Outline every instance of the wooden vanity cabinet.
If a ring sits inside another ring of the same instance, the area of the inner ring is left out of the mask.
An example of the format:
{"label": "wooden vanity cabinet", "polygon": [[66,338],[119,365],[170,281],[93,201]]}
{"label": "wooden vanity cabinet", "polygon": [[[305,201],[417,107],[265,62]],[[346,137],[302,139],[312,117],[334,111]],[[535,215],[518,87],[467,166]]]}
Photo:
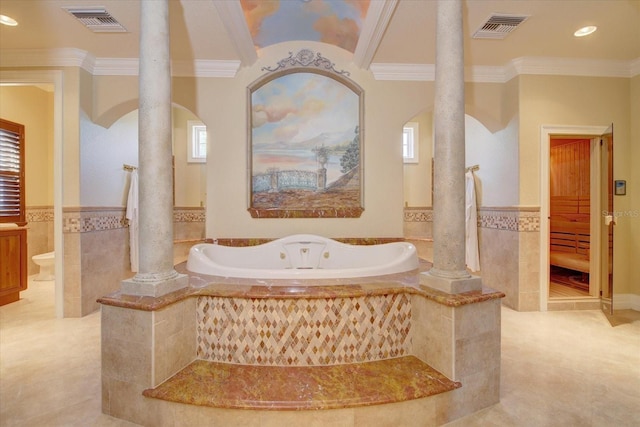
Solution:
{"label": "wooden vanity cabinet", "polygon": [[24,228],[16,228],[18,229],[0,230],[0,305],[4,305],[13,302],[18,301],[20,292],[27,289],[27,230]]}

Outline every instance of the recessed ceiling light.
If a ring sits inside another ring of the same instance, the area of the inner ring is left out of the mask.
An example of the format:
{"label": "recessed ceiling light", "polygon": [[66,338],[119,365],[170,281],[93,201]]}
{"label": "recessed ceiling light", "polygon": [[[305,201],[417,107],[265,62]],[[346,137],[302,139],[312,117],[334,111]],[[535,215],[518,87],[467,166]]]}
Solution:
{"label": "recessed ceiling light", "polygon": [[574,32],[574,36],[577,37],[581,37],[589,35],[593,33],[597,30],[597,26],[586,26],[581,28]]}
{"label": "recessed ceiling light", "polygon": [[18,22],[14,19],[8,16],[4,15],[0,15],[0,24],[1,24],[9,26],[17,26],[18,24]]}

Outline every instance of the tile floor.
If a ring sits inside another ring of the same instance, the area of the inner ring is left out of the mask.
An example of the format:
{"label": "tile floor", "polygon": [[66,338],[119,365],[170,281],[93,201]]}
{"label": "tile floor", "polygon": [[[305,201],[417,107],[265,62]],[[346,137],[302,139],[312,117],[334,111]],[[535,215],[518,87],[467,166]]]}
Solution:
{"label": "tile floor", "polygon": [[[605,427],[640,426],[640,313],[625,309],[609,321],[600,311],[529,312],[523,314],[503,307],[501,403],[449,424],[449,426],[548,426]],[[0,308],[0,426],[83,426],[133,426],[133,424],[101,414],[100,355],[100,317],[98,312],[79,319],[55,319],[53,304],[53,282],[30,282],[20,301]]]}

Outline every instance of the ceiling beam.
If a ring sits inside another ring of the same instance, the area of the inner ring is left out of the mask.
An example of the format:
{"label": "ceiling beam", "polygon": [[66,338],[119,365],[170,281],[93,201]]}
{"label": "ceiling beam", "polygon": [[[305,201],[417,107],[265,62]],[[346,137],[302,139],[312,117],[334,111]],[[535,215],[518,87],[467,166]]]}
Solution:
{"label": "ceiling beam", "polygon": [[398,0],[383,0],[381,1],[371,1],[369,7],[365,21],[354,53],[353,60],[354,64],[360,68],[364,69],[368,69],[390,21],[397,4]]}
{"label": "ceiling beam", "polygon": [[244,14],[239,0],[231,1],[227,1],[211,0],[217,10],[219,15],[240,58],[242,65],[246,66],[250,66],[257,60],[257,56],[254,44],[244,16]]}

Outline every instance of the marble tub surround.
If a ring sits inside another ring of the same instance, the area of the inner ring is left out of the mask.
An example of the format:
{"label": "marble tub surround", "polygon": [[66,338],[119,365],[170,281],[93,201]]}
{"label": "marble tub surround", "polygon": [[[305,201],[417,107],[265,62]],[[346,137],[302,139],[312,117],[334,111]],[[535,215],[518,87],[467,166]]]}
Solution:
{"label": "marble tub surround", "polygon": [[341,298],[399,293],[416,294],[445,306],[456,307],[496,299],[504,298],[505,294],[488,287],[477,290],[456,294],[451,294],[429,287],[422,274],[430,269],[431,263],[421,259],[418,271],[362,278],[299,280],[293,279],[274,279],[268,280],[218,277],[188,272],[184,262],[175,266],[176,271],[189,275],[189,287],[158,297],[128,295],[118,291],[97,299],[100,304],[145,311],[154,311],[191,297],[203,296],[288,299]]}
{"label": "marble tub surround", "polygon": [[[405,241],[405,238],[395,238],[389,237],[385,238],[377,237],[364,238],[334,237],[330,238],[342,243],[356,245],[373,245]],[[234,246],[241,247],[258,245],[270,242],[277,239],[273,238],[214,238],[212,242],[225,246]]]}
{"label": "marble tub surround", "polygon": [[228,298],[204,296],[197,298],[197,357],[202,360],[249,365],[280,366],[321,366],[367,362],[408,355],[410,351],[411,311],[409,295],[402,293],[341,298],[283,299]]}
{"label": "marble tub surround", "polygon": [[[420,271],[427,271],[431,264],[422,260],[419,271],[359,279],[325,280],[308,287],[296,280],[279,280],[235,279],[189,274],[189,287],[161,297],[123,295],[119,292],[101,298],[103,330],[103,413],[145,425],[153,424],[159,415],[185,426],[175,414],[189,413],[189,419],[203,419],[224,420],[239,417],[250,424],[264,418],[263,402],[255,402],[256,407],[253,411],[229,414],[230,409],[219,402],[208,408],[145,397],[154,389],[159,393],[181,394],[188,381],[179,387],[175,383],[193,363],[222,363],[202,360],[198,352],[198,329],[203,324],[198,317],[198,301],[233,301],[237,298],[257,301],[253,321],[257,331],[268,335],[271,319],[263,315],[278,307],[326,307],[329,302],[342,308],[358,301],[402,301],[403,304],[389,305],[388,322],[381,325],[381,334],[396,333],[402,335],[403,313],[406,333],[401,341],[402,354],[393,355],[391,350],[372,362],[356,362],[354,366],[413,357],[439,372],[451,381],[463,385],[433,396],[413,398],[386,404],[374,411],[377,405],[323,410],[316,416],[329,420],[339,411],[349,409],[354,419],[369,419],[369,424],[356,421],[345,425],[372,425],[368,414],[384,412],[395,419],[406,419],[406,411],[421,408],[416,412],[430,425],[442,424],[496,403],[499,396],[500,319],[499,310],[502,293],[488,288],[459,294],[449,294],[433,289],[422,283]],[[249,353],[243,355],[252,364],[229,364],[233,366],[272,369],[319,369],[349,366],[343,362],[354,355],[349,352],[338,352],[335,360],[317,359],[318,365],[294,365],[272,366],[254,364]],[[316,326],[302,325],[293,335],[301,339],[308,332],[320,334],[315,345],[319,347],[342,331],[332,327],[330,318]],[[309,407],[325,407],[332,401],[336,404],[340,398],[326,396],[325,400],[312,399],[296,403],[299,414]],[[235,336],[210,341],[227,345],[240,341]],[[247,328],[236,325],[226,331],[239,334]],[[378,314],[369,315],[359,321],[385,319]],[[176,386],[172,393],[163,388],[162,383]],[[395,385],[380,394],[394,393]],[[293,405],[293,401],[282,398],[285,405]],[[185,271],[183,264],[176,266],[176,271]],[[258,382],[263,388],[271,379]],[[430,393],[427,386],[421,393]],[[360,404],[369,398],[361,397]]]}
{"label": "marble tub surround", "polygon": [[415,357],[407,356],[400,358],[366,363],[316,367],[270,367],[207,362],[200,360],[194,362],[157,388],[143,391],[145,396],[169,401],[194,405],[236,409],[295,410],[322,410],[385,404],[423,398],[460,388],[461,384],[450,380]]}

